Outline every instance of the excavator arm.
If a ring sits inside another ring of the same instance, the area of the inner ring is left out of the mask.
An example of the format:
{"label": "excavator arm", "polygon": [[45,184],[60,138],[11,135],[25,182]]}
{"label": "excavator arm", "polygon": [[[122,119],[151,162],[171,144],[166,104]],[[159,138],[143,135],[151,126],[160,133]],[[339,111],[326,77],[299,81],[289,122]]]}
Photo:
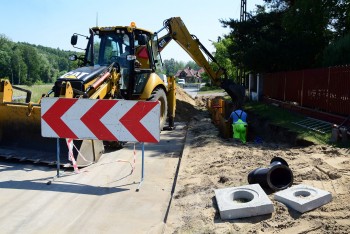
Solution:
{"label": "excavator arm", "polygon": [[[195,35],[190,34],[190,33],[180,17],[174,17],[168,19],[164,21],[164,27],[156,33],[158,33],[164,29],[168,29],[168,33],[164,36],[158,39],[158,46],[159,52],[163,50],[169,43],[172,40],[176,41],[189,55],[198,65],[202,67],[210,77],[214,84],[218,86],[223,88],[231,97],[234,102],[243,103],[244,95],[244,87],[233,82],[233,80],[228,78],[226,70],[222,67],[220,65],[207,49],[204,46]],[[215,63],[218,67],[217,71],[213,70],[211,63]],[[205,56],[209,57],[209,61],[207,60]]]}

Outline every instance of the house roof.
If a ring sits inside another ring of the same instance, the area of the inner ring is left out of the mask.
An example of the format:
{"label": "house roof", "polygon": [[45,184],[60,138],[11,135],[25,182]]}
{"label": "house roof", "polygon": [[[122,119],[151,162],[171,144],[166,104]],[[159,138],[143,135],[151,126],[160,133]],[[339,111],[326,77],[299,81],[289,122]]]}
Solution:
{"label": "house roof", "polygon": [[204,71],[204,70],[202,67],[201,69],[197,71],[189,67],[187,67],[182,70],[178,70],[176,74],[175,73],[175,77],[186,77],[190,78],[195,77],[201,77],[201,75]]}
{"label": "house roof", "polygon": [[197,73],[200,75],[203,73],[205,73],[205,72],[204,68],[200,68]]}

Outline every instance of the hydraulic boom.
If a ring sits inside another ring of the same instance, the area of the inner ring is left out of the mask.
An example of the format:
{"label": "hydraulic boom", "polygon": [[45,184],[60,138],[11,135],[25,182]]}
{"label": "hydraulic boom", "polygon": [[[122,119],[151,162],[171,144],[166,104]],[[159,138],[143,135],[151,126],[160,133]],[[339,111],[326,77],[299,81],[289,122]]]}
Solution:
{"label": "hydraulic boom", "polygon": [[[189,55],[199,66],[203,67],[206,72],[210,77],[214,84],[224,89],[230,96],[234,102],[242,103],[244,98],[244,87],[233,82],[233,80],[228,78],[226,70],[220,65],[212,55],[204,46],[195,35],[190,34],[188,30],[180,17],[174,17],[168,19],[164,21],[164,27],[157,32],[157,34],[164,29],[168,29],[168,33],[164,36],[158,39],[158,45],[159,51],[162,51],[168,44],[172,40],[176,41]],[[212,67],[211,63],[215,63],[219,69],[215,71]],[[205,56],[209,58],[208,62]]]}

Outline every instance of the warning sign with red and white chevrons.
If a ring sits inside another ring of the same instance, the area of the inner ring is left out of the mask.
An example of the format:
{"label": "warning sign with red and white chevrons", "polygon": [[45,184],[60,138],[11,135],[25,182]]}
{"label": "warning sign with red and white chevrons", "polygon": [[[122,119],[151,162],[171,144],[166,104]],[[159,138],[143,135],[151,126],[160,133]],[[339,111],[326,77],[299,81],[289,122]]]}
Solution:
{"label": "warning sign with red and white chevrons", "polygon": [[111,100],[80,99],[66,98],[43,98],[41,104],[41,128],[43,137],[81,139],[94,139],[110,141],[147,142],[155,143],[160,141],[160,103],[156,101]]}

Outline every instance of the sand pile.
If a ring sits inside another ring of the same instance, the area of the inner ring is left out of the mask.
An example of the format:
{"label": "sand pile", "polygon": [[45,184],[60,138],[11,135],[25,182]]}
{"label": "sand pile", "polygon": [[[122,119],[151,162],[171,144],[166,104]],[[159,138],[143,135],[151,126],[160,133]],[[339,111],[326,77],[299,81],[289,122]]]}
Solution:
{"label": "sand pile", "polygon": [[[177,121],[189,121],[187,144],[184,151],[179,174],[165,233],[350,233],[350,150],[335,148],[330,146],[316,145],[305,147],[293,147],[280,143],[264,141],[260,143],[249,142],[245,145],[236,143],[220,138],[218,130],[212,123],[209,115],[201,106],[205,106],[205,97],[195,101],[178,89]],[[228,221],[222,221],[217,208],[214,189],[240,186],[248,184],[247,179],[248,173],[258,167],[266,167],[274,156],[280,156],[287,161],[294,175],[294,181],[293,185],[304,184],[331,192],[333,197],[331,202],[321,207],[303,214],[289,208],[273,199],[274,192],[267,194],[274,204],[275,210],[272,215],[265,215]]]}

